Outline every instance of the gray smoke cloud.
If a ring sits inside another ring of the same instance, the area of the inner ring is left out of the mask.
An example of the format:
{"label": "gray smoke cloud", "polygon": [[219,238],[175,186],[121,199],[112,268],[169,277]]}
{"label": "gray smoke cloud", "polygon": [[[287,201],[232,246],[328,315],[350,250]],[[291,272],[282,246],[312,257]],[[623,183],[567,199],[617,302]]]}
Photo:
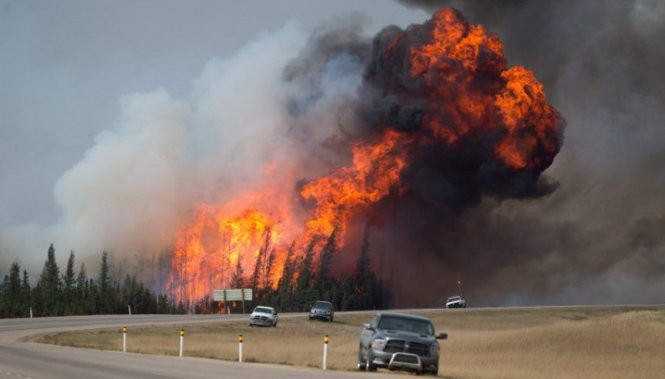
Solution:
{"label": "gray smoke cloud", "polygon": [[[428,243],[407,278],[424,278],[443,294],[457,292],[456,280],[463,280],[463,290],[475,304],[603,303],[662,302],[665,297],[665,239],[662,233],[664,226],[665,198],[661,195],[665,185],[663,152],[665,148],[665,90],[661,84],[664,80],[665,46],[660,42],[665,36],[665,4],[659,1],[637,0],[619,2],[597,1],[516,1],[494,2],[472,1],[404,1],[400,3],[432,11],[445,6],[452,6],[463,12],[470,22],[483,24],[503,40],[508,63],[522,65],[534,71],[544,85],[549,100],[565,117],[568,125],[562,150],[546,174],[560,184],[559,188],[546,198],[524,201],[507,200],[499,203],[486,198],[481,205],[462,214],[457,220],[438,229],[439,236]],[[424,295],[420,302],[425,303],[432,298]],[[419,274],[419,267],[430,274]],[[407,281],[403,280],[404,288],[410,288]]]}

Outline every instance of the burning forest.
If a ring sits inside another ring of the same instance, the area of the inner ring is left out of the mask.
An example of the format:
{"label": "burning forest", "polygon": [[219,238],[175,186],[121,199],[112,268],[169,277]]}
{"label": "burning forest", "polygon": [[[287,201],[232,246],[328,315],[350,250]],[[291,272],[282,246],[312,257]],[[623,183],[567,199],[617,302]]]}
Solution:
{"label": "burning forest", "polygon": [[[285,88],[280,111],[288,121],[280,133],[281,148],[256,151],[258,171],[234,173],[243,177],[242,185],[224,186],[194,206],[189,218],[178,226],[173,243],[169,279],[164,289],[178,300],[193,302],[211,294],[214,288],[229,288],[239,282],[265,289],[274,289],[292,267],[309,256],[315,262],[330,258],[332,275],[349,274],[363,249],[369,251],[371,268],[391,294],[389,305],[424,305],[442,294],[408,295],[411,287],[442,289],[442,284],[431,286],[432,278],[457,283],[476,253],[455,250],[456,219],[485,200],[531,199],[546,195],[557,186],[542,176],[561,148],[565,121],[548,102],[542,85],[528,68],[509,65],[500,36],[468,22],[460,12],[450,8],[438,11],[429,20],[404,29],[389,25],[370,40],[351,27],[318,32],[281,70],[281,80]],[[333,256],[324,258],[324,251],[334,251]],[[259,115],[265,110],[258,107],[252,111]],[[287,277],[297,280],[292,271]]]}

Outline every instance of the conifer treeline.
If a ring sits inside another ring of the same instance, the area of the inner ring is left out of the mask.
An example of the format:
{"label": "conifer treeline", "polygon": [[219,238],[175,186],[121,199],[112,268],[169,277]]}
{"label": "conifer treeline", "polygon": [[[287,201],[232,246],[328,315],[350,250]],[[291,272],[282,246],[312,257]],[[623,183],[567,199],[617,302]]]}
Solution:
{"label": "conifer treeline", "polygon": [[[36,286],[31,287],[27,271],[22,270],[18,262],[14,262],[0,285],[0,318],[19,317],[28,317],[31,309],[34,317],[100,314],[127,314],[129,306],[134,314],[175,313],[210,313],[230,310],[235,313],[240,312],[243,306],[240,302],[225,304],[215,304],[209,295],[191,304],[176,303],[173,299],[163,294],[157,294],[149,289],[134,276],[120,280],[112,275],[107,252],[102,253],[99,274],[95,279],[86,275],[85,265],[81,264],[77,274],[74,269],[75,263],[75,252],[71,252],[63,274],[55,261],[55,250],[52,244],[48,250],[47,259]],[[265,241],[259,252],[251,275],[246,275],[239,263],[231,276],[231,288],[253,288],[254,300],[246,305],[249,309],[258,304],[273,306],[281,312],[306,311],[314,301],[319,299],[331,301],[337,310],[375,309],[383,307],[383,294],[378,279],[370,267],[368,238],[366,233],[354,271],[336,278],[332,274],[332,266],[337,254],[336,231],[329,236],[319,252],[314,250],[318,240],[311,241],[301,257],[296,255],[294,244],[289,248],[279,281],[276,285],[272,282],[275,256],[275,252],[270,243],[270,231],[265,235]]]}
{"label": "conifer treeline", "polygon": [[175,305],[165,294],[157,295],[133,277],[126,276],[122,283],[112,276],[107,253],[102,252],[99,277],[91,278],[86,275],[85,264],[81,264],[78,274],[74,272],[75,256],[71,251],[64,274],[62,274],[55,260],[55,250],[52,244],[48,250],[47,259],[36,286],[31,287],[27,270],[22,270],[18,262],[11,264],[9,275],[5,275],[0,287],[0,318],[21,317],[29,317],[31,309],[34,317],[101,314],[115,314],[128,313],[131,306],[132,313],[185,313],[184,307]]}

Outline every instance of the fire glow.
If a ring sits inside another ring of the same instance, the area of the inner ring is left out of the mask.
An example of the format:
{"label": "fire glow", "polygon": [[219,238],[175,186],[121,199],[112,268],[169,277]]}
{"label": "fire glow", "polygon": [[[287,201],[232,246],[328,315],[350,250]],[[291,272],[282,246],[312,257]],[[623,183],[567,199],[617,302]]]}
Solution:
{"label": "fire glow", "polygon": [[329,168],[329,174],[314,178],[295,177],[293,182],[286,182],[250,191],[224,204],[197,204],[190,221],[181,226],[175,238],[168,289],[176,299],[194,301],[211,294],[213,288],[228,288],[235,272],[243,271],[246,282],[259,265],[257,259],[270,261],[256,285],[276,287],[289,249],[292,244],[298,257],[312,240],[325,240],[335,230],[339,250],[344,252],[349,227],[357,217],[371,211],[386,198],[397,200],[413,192],[412,179],[419,168],[426,165],[450,177],[450,183],[462,183],[470,188],[463,190],[501,197],[522,196],[532,190],[541,172],[549,166],[560,148],[564,120],[547,101],[542,87],[531,71],[519,66],[508,67],[503,52],[503,45],[497,35],[487,34],[482,26],[470,24],[454,9],[443,9],[423,24],[412,25],[405,30],[394,27],[386,28],[375,37],[359,90],[362,100],[355,109],[366,131],[358,136],[349,137],[339,146],[349,157],[350,165]]}

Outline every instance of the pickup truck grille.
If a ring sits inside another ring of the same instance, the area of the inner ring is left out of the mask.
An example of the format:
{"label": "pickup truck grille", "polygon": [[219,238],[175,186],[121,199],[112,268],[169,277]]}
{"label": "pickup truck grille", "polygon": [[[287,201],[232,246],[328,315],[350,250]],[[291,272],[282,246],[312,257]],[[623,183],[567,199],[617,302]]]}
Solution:
{"label": "pickup truck grille", "polygon": [[415,354],[419,356],[429,356],[429,345],[415,342],[408,342],[401,340],[389,340],[386,344],[384,351],[391,353],[405,352]]}

